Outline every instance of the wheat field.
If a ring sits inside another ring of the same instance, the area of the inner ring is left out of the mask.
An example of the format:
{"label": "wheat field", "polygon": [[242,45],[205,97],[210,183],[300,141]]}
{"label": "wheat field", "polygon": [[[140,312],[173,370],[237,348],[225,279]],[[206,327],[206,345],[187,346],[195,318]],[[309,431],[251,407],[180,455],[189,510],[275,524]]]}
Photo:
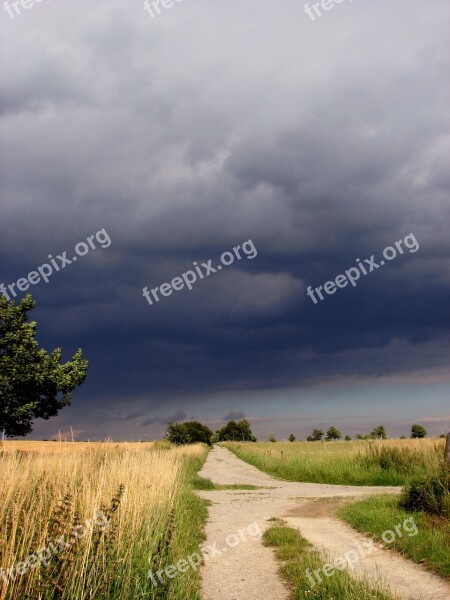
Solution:
{"label": "wheat field", "polygon": [[70,453],[76,451],[90,449],[108,448],[119,447],[132,449],[137,448],[141,449],[154,447],[155,445],[161,447],[161,442],[114,442],[110,441],[92,442],[87,441],[83,442],[75,442],[64,440],[45,441],[11,440],[6,440],[1,443],[1,448],[3,452],[10,451],[16,451],[46,453],[57,453],[66,452]]}
{"label": "wheat field", "polygon": [[2,526],[0,537],[1,600],[47,599],[166,598],[180,597],[180,589],[186,585],[186,597],[196,598],[190,573],[184,578],[167,584],[167,590],[153,589],[147,577],[148,571],[171,562],[188,549],[192,536],[198,535],[198,527],[191,515],[192,526],[186,516],[186,501],[194,512],[199,510],[190,494],[187,474],[194,463],[203,460],[206,452],[201,445],[172,449],[163,444],[104,443],[100,444],[45,443],[21,442],[9,442],[0,454],[2,481],[0,492],[0,515]]}

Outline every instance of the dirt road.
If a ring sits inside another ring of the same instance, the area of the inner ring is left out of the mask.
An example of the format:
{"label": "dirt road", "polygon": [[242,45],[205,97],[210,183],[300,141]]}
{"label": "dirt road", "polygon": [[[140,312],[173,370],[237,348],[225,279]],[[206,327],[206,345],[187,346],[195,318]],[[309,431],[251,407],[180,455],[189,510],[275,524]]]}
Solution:
{"label": "dirt road", "polygon": [[[263,546],[259,533],[265,531],[270,525],[269,519],[276,517],[285,519],[290,526],[298,528],[302,535],[321,551],[326,551],[332,559],[369,540],[338,520],[328,516],[321,510],[315,510],[321,503],[314,503],[311,499],[359,497],[380,493],[399,493],[398,487],[360,487],[288,482],[276,479],[243,462],[225,448],[215,446],[209,455],[200,476],[211,479],[215,484],[253,485],[263,488],[255,490],[232,490],[200,492],[201,497],[210,500],[209,517],[206,529],[207,541],[210,551],[202,571],[204,600],[289,600],[289,591],[277,574],[278,566],[271,549]],[[377,548],[375,552],[356,563],[352,574],[377,580],[381,576],[397,597],[411,600],[448,600],[450,596],[450,585],[419,566],[386,549]]]}

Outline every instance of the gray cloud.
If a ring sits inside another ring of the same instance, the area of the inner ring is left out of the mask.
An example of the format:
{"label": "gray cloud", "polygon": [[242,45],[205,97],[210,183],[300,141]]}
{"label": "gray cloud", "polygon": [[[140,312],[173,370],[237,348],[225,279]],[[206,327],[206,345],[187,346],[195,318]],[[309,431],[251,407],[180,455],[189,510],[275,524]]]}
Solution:
{"label": "gray cloud", "polygon": [[[68,354],[81,345],[92,362],[87,384],[73,397],[79,420],[94,403],[93,427],[104,422],[103,410],[120,416],[109,420],[128,421],[145,417],[144,425],[166,425],[167,419],[152,416],[164,401],[179,421],[200,408],[190,403],[227,391],[291,388],[338,377],[395,376],[406,379],[420,366],[430,369],[448,365],[449,223],[448,126],[448,1],[414,1],[405,6],[387,2],[343,5],[312,24],[300,2],[281,5],[265,0],[182,3],[152,21],[139,4],[128,6],[117,0],[94,5],[81,0],[73,4],[44,3],[1,26],[5,42],[4,96],[0,108],[2,123],[2,269],[0,282],[10,283],[104,226],[112,239],[111,247],[90,254],[35,288],[40,340],[49,347],[62,346]],[[315,307],[305,295],[306,285],[319,285],[413,231],[422,246],[417,254],[404,256]],[[259,252],[254,260],[244,260],[149,308],[142,295],[143,286],[158,286],[192,267],[192,261],[217,260],[221,253],[251,237]]]}
{"label": "gray cloud", "polygon": [[177,411],[172,414],[165,417],[157,417],[149,418],[145,420],[141,423],[141,426],[147,426],[153,424],[157,424],[166,425],[171,422],[177,422],[185,420],[187,415],[184,411]]}
{"label": "gray cloud", "polygon": [[142,417],[146,415],[145,414],[140,412],[133,412],[128,414],[120,416],[113,417],[109,420],[116,421],[131,421]]}
{"label": "gray cloud", "polygon": [[223,417],[224,422],[225,421],[234,420],[240,420],[245,418],[246,416],[247,415],[243,412],[237,411],[230,411],[227,415]]}

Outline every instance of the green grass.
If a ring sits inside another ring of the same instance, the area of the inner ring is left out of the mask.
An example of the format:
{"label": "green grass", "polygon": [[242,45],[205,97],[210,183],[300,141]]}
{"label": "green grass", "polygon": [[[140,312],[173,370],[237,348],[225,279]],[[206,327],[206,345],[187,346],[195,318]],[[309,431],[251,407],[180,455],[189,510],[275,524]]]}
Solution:
{"label": "green grass", "polygon": [[229,490],[248,490],[267,489],[271,489],[269,488],[245,484],[215,484],[209,479],[200,477],[197,473],[193,481],[194,488],[198,490],[212,491]]}
{"label": "green grass", "polygon": [[233,452],[240,458],[270,475],[290,481],[296,481],[351,485],[403,485],[412,478],[419,478],[437,470],[443,454],[444,440],[426,440],[399,440],[344,442],[248,443],[228,442],[223,445]]}
{"label": "green grass", "polygon": [[400,504],[402,508],[408,511],[422,511],[428,514],[444,517],[450,517],[450,464],[443,462],[441,470],[437,473],[431,473],[424,479],[414,479],[406,486],[403,492]]}
{"label": "green grass", "polygon": [[[407,512],[399,507],[399,502],[397,498],[387,496],[376,496],[354,503],[348,504],[338,510],[336,514],[359,531],[377,540],[382,540],[382,533],[388,530],[394,531],[395,525],[402,525],[406,519],[414,519],[418,531],[416,535],[410,536],[401,526],[402,537],[396,534],[393,542],[387,545],[391,548],[397,550],[414,561],[422,564],[432,571],[446,577],[450,577],[450,523],[448,519],[428,515],[423,512]],[[412,533],[414,528],[409,526]]]}
{"label": "green grass", "polygon": [[[181,559],[185,559],[191,554],[199,551],[199,545],[205,540],[204,527],[208,514],[208,501],[201,499],[194,491],[197,487],[198,473],[207,457],[208,451],[205,447],[205,454],[201,459],[185,458],[184,480],[181,492],[178,497],[174,510],[173,534],[169,541],[167,556],[158,568],[163,569],[170,565],[174,565]],[[201,600],[202,596],[200,589],[201,585],[199,570],[188,569],[185,573],[179,571],[174,579],[165,577],[165,585],[159,585],[156,589],[155,600],[178,600],[182,598],[188,600]]]}
{"label": "green grass", "polygon": [[204,478],[198,475],[198,473],[195,473],[192,479],[192,484],[194,489],[199,490],[206,490],[206,491],[215,489],[215,485],[213,483],[210,479]]}
{"label": "green grass", "polygon": [[390,593],[380,587],[374,587],[366,581],[351,578],[345,570],[340,571],[336,570],[334,574],[328,577],[321,573],[321,582],[313,583],[305,571],[309,569],[311,574],[314,570],[320,569],[326,564],[319,553],[310,545],[308,541],[301,537],[297,530],[288,527],[281,521],[274,520],[274,525],[266,531],[263,538],[265,545],[275,548],[276,556],[282,563],[280,570],[281,575],[289,584],[292,589],[293,597],[297,600],[308,598],[320,600],[392,600]]}
{"label": "green grass", "polygon": [[273,489],[267,487],[261,486],[257,486],[245,484],[216,484],[214,487],[215,490],[244,490],[242,491],[248,490],[271,489]]}

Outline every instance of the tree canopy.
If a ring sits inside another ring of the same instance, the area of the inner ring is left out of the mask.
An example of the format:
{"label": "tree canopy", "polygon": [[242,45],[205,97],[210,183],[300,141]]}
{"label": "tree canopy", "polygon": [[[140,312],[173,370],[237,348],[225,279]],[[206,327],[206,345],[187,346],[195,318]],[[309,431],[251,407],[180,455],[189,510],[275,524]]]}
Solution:
{"label": "tree canopy", "polygon": [[332,425],[327,431],[326,436],[326,440],[329,441],[337,440],[341,439],[342,435],[341,431],[340,431]]}
{"label": "tree canopy", "polygon": [[224,426],[217,431],[215,437],[216,441],[247,441],[256,442],[256,437],[252,433],[249,422],[247,420],[243,419],[238,422],[231,420]]}
{"label": "tree canopy", "polygon": [[381,425],[374,428],[370,435],[371,438],[376,439],[387,439],[387,436],[385,428],[383,425]]}
{"label": "tree canopy", "polygon": [[312,433],[312,435],[307,436],[307,441],[320,441],[323,437],[324,433],[322,430],[318,429],[314,429]]}
{"label": "tree canopy", "polygon": [[178,445],[198,443],[205,443],[211,446],[212,431],[207,427],[196,421],[190,421],[192,422],[174,423],[169,423],[165,434],[165,438],[172,443]]}
{"label": "tree canopy", "polygon": [[15,301],[8,301],[5,296],[0,296],[0,428],[9,436],[24,436],[32,431],[33,420],[37,418],[49,419],[70,403],[73,390],[84,382],[87,375],[88,361],[83,358],[80,348],[69,361],[61,365],[62,350],[58,347],[50,353],[39,347],[35,338],[37,326],[36,321],[29,321],[29,313],[37,304],[29,294],[16,305]]}
{"label": "tree canopy", "polygon": [[411,438],[424,438],[427,436],[427,432],[425,428],[421,425],[417,424],[413,424],[411,430]]}

